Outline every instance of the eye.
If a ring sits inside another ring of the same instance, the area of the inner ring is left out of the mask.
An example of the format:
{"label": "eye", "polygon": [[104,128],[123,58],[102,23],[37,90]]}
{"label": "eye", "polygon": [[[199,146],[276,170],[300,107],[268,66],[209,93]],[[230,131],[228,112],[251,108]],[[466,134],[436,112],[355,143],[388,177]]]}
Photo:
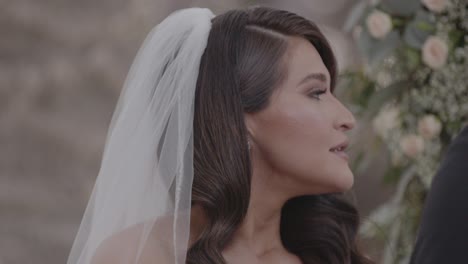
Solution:
{"label": "eye", "polygon": [[327,90],[328,89],[318,89],[314,91],[309,94],[309,96],[314,98],[318,100],[320,100],[320,95],[325,94]]}

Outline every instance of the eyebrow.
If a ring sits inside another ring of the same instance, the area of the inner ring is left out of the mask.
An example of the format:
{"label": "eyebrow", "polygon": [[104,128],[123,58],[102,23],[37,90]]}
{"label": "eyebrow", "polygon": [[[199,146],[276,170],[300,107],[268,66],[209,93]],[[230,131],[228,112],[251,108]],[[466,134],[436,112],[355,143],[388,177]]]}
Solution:
{"label": "eyebrow", "polygon": [[321,73],[313,73],[309,74],[303,79],[298,83],[298,86],[309,80],[318,80],[325,83],[327,80],[327,76],[325,74]]}

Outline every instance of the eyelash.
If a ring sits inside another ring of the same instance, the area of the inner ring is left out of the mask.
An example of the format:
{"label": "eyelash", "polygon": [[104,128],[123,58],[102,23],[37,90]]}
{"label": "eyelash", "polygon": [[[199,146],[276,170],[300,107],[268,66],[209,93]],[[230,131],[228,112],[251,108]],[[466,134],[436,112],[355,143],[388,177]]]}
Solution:
{"label": "eyelash", "polygon": [[319,89],[321,90],[317,90],[311,93],[310,92],[310,96],[318,100],[320,100],[320,97],[319,96],[326,93],[327,89]]}

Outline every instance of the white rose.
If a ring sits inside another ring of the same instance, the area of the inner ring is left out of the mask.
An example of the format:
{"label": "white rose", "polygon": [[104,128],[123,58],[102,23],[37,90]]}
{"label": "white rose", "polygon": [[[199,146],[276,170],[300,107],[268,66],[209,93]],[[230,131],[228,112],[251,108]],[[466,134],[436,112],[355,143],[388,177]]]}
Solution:
{"label": "white rose", "polygon": [[378,116],[374,119],[372,124],[373,126],[374,131],[376,131],[378,135],[382,137],[386,137],[388,131],[394,128],[398,125],[399,119],[399,109],[393,107],[391,108],[387,108],[380,112]]}
{"label": "white rose", "polygon": [[405,136],[401,138],[400,143],[400,147],[404,154],[408,156],[409,157],[414,158],[418,156],[424,149],[424,141],[422,137],[418,135],[411,134]]}
{"label": "white rose", "polygon": [[392,23],[391,19],[389,15],[383,12],[376,10],[375,10],[367,17],[366,21],[366,25],[368,29],[370,34],[375,38],[380,39],[382,39],[391,31],[392,27]]}
{"label": "white rose", "polygon": [[441,122],[433,115],[426,115],[418,121],[418,130],[422,137],[426,139],[431,139],[439,135],[441,131],[442,127]]}
{"label": "white rose", "polygon": [[434,69],[437,69],[445,65],[447,59],[448,53],[448,48],[446,44],[443,40],[438,37],[434,36],[429,36],[425,42],[422,48],[422,59],[425,64]]}
{"label": "white rose", "polygon": [[376,82],[382,87],[388,87],[389,83],[390,85],[394,79],[394,76],[388,71],[379,71],[376,76]]}
{"label": "white rose", "polygon": [[442,12],[447,6],[448,2],[448,0],[422,0],[423,5],[425,6],[431,11],[438,13]]}

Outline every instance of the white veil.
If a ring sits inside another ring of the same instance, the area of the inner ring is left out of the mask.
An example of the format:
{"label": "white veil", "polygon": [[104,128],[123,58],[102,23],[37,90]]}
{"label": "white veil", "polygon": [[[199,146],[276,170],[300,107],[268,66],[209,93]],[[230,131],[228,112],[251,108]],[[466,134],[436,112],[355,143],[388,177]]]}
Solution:
{"label": "white veil", "polygon": [[130,69],[110,124],[100,170],[95,185],[69,256],[67,264],[84,264],[97,263],[96,251],[114,264],[128,264],[147,263],[146,251],[154,253],[159,260],[152,263],[185,263],[190,226],[191,193],[193,174],[193,119],[195,90],[201,58],[206,46],[213,14],[208,8],[189,8],[176,11],[151,30],[143,43]]}

